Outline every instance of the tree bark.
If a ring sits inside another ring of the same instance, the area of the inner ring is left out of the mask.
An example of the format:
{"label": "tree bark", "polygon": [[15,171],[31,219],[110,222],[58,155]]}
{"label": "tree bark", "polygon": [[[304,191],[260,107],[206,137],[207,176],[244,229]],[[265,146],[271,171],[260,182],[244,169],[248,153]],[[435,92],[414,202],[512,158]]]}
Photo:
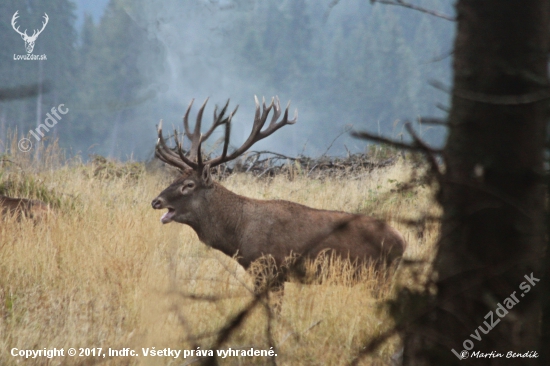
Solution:
{"label": "tree bark", "polygon": [[[509,351],[520,353],[538,351],[541,334],[541,291],[544,285],[539,282],[543,275],[542,259],[546,245],[544,227],[545,202],[543,164],[549,83],[548,76],[549,0],[506,1],[500,0],[459,0],[456,5],[458,26],[454,49],[454,76],[451,112],[449,118],[449,136],[444,150],[445,172],[441,178],[438,199],[444,210],[439,247],[435,262],[437,294],[431,299],[431,305],[405,333],[404,363],[409,365],[532,364],[538,362],[532,358],[505,358]],[[504,357],[476,358],[475,351],[501,353]],[[470,357],[461,361],[458,356],[465,349]],[[506,298],[515,304],[509,309],[505,305]],[[530,291],[520,288],[523,282],[529,285]],[[499,304],[505,309],[497,312]]]}

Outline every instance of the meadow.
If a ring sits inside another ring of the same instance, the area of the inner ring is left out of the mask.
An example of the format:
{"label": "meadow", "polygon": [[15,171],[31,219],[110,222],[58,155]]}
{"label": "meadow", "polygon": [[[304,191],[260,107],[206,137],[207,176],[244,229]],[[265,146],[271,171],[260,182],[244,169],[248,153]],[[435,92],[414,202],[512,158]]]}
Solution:
{"label": "meadow", "polygon": [[[251,277],[232,259],[202,244],[190,228],[179,224],[162,225],[159,220],[162,212],[151,209],[151,201],[174,177],[168,168],[147,169],[145,164],[112,162],[98,157],[85,165],[77,159],[67,161],[61,157],[54,144],[36,160],[29,154],[0,155],[0,194],[46,200],[53,208],[53,215],[38,223],[6,216],[0,219],[0,365],[188,365],[202,360],[192,356],[142,356],[143,349],[200,350],[228,349],[237,350],[275,350],[274,361],[268,357],[235,356],[217,359],[221,365],[277,364],[282,365],[348,365],[368,342],[395,325],[386,304],[402,286],[418,286],[421,278],[401,268],[387,278],[371,270],[351,287],[345,273],[337,271],[314,284],[286,283],[280,314],[273,316],[264,302],[254,302]],[[421,174],[422,167],[400,158],[394,165],[356,175],[311,180],[299,170],[290,175],[262,178],[246,174],[234,174],[220,181],[224,186],[242,195],[262,199],[285,199],[318,208],[367,214],[386,220],[403,234],[408,243],[406,258],[423,261],[426,270],[433,256],[439,228],[435,223],[417,226],[404,222],[440,212],[433,199],[434,188],[410,179]],[[359,365],[388,364],[400,347],[398,336],[393,336],[374,352],[362,358]],[[77,349],[77,356],[25,358],[11,355],[11,350],[70,349]],[[133,349],[139,356],[109,356],[108,349]],[[100,346],[106,357],[94,357],[91,350]],[[248,306],[251,310],[237,320],[235,316]],[[219,336],[233,320],[231,331]]]}

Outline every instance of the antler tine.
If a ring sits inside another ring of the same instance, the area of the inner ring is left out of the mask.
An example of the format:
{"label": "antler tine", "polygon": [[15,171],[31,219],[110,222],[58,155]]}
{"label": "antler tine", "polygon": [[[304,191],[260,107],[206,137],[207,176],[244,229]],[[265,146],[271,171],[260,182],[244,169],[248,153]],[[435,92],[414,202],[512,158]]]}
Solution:
{"label": "antler tine", "polygon": [[222,161],[226,158],[229,144],[230,134],[231,124],[231,120],[233,116],[237,111],[238,109],[238,104],[235,109],[229,116],[226,123],[225,128],[224,144],[221,159]]}
{"label": "antler tine", "polygon": [[[266,107],[265,101],[265,97],[263,97],[263,101],[262,119],[262,128],[265,123],[267,119],[267,117],[270,112],[273,107],[274,109],[274,98],[272,97],[270,104]],[[276,120],[278,117],[278,115],[274,114],[273,118]]]}
{"label": "antler tine", "polygon": [[191,160],[185,156],[183,149],[183,140],[181,143],[178,138],[178,134],[176,130],[174,130],[174,138],[176,145],[179,158],[185,163],[191,167],[196,167],[196,163]]}
{"label": "antler tine", "polygon": [[193,139],[200,139],[201,135],[200,131],[202,122],[202,118],[204,111],[206,105],[209,99],[209,97],[207,97],[204,102],[199,111],[197,115],[196,122],[193,135]]}
{"label": "antler tine", "polygon": [[274,110],[273,115],[271,121],[269,125],[270,128],[275,124],[279,117],[281,113],[280,102],[278,96],[276,96],[275,99],[275,104],[273,98],[272,100],[272,105],[274,104],[273,108]]}
{"label": "antler tine", "polygon": [[155,155],[160,159],[166,163],[173,165],[179,168],[181,168],[177,162],[177,155],[171,150],[166,146],[166,143],[162,135],[162,120],[161,120],[157,129],[158,135],[157,143],[155,147]]}
{"label": "antler tine", "polygon": [[201,173],[204,166],[202,158],[201,147],[203,139],[202,133],[199,138],[198,147],[197,161],[198,169]]}
{"label": "antler tine", "polygon": [[268,107],[266,107],[265,102],[265,98],[263,98],[263,100],[262,111],[260,115],[260,105],[256,96],[255,97],[255,104],[256,106],[255,117],[252,130],[251,135],[257,135],[261,130],[265,124],[268,115],[273,106],[273,99],[272,101]]}
{"label": "antler tine", "polygon": [[[158,138],[155,150],[155,154],[160,160],[181,170],[185,170],[187,169],[196,167],[196,163],[194,163],[188,159],[181,159],[182,152],[179,156],[167,146],[162,134],[162,120],[160,120],[158,128]],[[177,141],[177,134],[176,133],[175,137]],[[179,152],[182,150],[180,148]]]}
{"label": "antler tine", "polygon": [[262,128],[265,123],[267,119],[267,117],[271,110],[274,106],[274,98],[272,97],[270,104],[266,109],[265,100],[265,99],[263,96],[263,102],[262,121]]}
{"label": "antler tine", "polygon": [[[207,166],[213,167],[236,158],[241,155],[250,148],[253,144],[270,135],[283,126],[289,124],[294,124],[297,119],[297,109],[292,120],[288,120],[288,110],[290,106],[290,101],[285,110],[283,118],[278,122],[277,121],[281,114],[280,102],[278,97],[272,99],[267,107],[263,97],[261,109],[257,96],[255,96],[255,115],[251,133],[245,142],[238,148],[228,155],[229,144],[232,118],[236,113],[238,109],[238,104],[235,108],[228,116],[224,118],[226,112],[229,104],[229,99],[218,115],[215,107],[213,125],[205,135],[200,134],[200,126],[204,109],[208,99],[202,105],[197,116],[197,122],[192,135],[188,125],[188,117],[193,101],[190,104],[184,117],[184,126],[187,136],[192,140],[191,153],[196,155],[196,163],[192,156],[186,157],[183,151],[182,144],[178,139],[176,131],[174,135],[177,148],[177,153],[167,147],[166,143],[162,135],[162,120],[160,121],[158,129],[158,140],[155,151],[155,155],[161,160],[182,170],[191,168],[200,172]],[[222,155],[204,162],[201,150],[202,142],[206,140],[217,126],[225,123],[225,131]],[[275,111],[268,127],[262,131],[268,116],[272,109]]]}
{"label": "antler tine", "polygon": [[[229,116],[224,119],[222,119],[223,116],[230,101],[228,101],[220,114],[219,119],[219,124],[225,124],[224,144],[223,145],[222,156],[207,161],[204,165],[215,166],[220,164],[225,161],[229,145],[231,126],[231,121],[233,116],[237,111],[240,105],[237,105],[233,111],[229,115]],[[205,136],[202,141],[206,140]]]}
{"label": "antler tine", "polygon": [[[42,23],[42,29],[38,30],[39,29],[34,29],[33,32],[33,34],[28,38],[35,39],[42,33],[48,23],[49,19],[48,15],[45,13],[44,17],[43,15],[44,20]],[[26,35],[26,31],[25,29],[25,33]]]}
{"label": "antler tine", "polygon": [[12,18],[11,24],[13,29],[19,34],[22,35],[26,35],[26,28],[24,33],[20,31],[19,30],[19,26],[16,26],[16,22],[19,17],[18,13],[18,9],[14,14]]}
{"label": "antler tine", "polygon": [[[272,97],[270,104],[267,108],[270,109],[274,106],[274,104],[275,98],[277,98],[278,101],[278,97],[274,97]],[[264,103],[263,101],[263,106],[264,110],[266,109],[265,101],[265,97],[263,97]]]}
{"label": "antler tine", "polygon": [[177,157],[177,154],[167,147],[166,142],[163,137],[162,134],[162,125],[163,121],[161,120],[160,120],[157,131],[158,133],[158,137],[157,141],[156,150],[158,150],[158,152],[162,154],[162,157],[166,158],[167,154],[170,157]]}
{"label": "antler tine", "polygon": [[217,111],[218,106],[216,104],[214,111],[214,116],[212,125],[208,131],[203,135],[203,141],[207,140],[213,132],[218,126],[227,122],[227,118],[224,119],[224,116],[228,107],[230,100],[228,99],[225,105],[218,116]]}
{"label": "antler tine", "polygon": [[[228,106],[230,102],[230,99],[228,99],[226,103],[222,109],[219,116],[217,116],[215,112],[214,117],[215,117],[214,120],[216,121],[220,120],[221,121],[223,117],[227,110]],[[217,104],[215,110],[216,113],[217,108]]]}
{"label": "antler tine", "polygon": [[191,139],[191,134],[188,122],[188,117],[193,104],[195,99],[193,98],[189,104],[183,119],[183,123],[185,131],[186,136],[190,139]]}
{"label": "antler tine", "polygon": [[[196,118],[196,122],[193,133],[186,132],[187,135],[191,142],[189,157],[191,160],[195,160],[197,156],[198,152],[198,148],[200,136],[201,135],[200,131],[201,127],[203,113],[206,105],[209,99],[210,98],[206,98],[206,99],[200,108]],[[188,118],[184,118],[184,124],[186,124],[186,130],[188,131],[190,130],[188,124]],[[186,113],[186,117],[188,117],[188,113]]]}
{"label": "antler tine", "polygon": [[49,19],[48,15],[45,12],[45,15],[43,17],[45,21],[42,22],[42,29],[39,31],[38,32],[37,36],[43,31],[48,23]]}
{"label": "antler tine", "polygon": [[260,117],[260,105],[256,95],[254,95],[255,103],[255,116],[254,121],[258,120]]}
{"label": "antler tine", "polygon": [[[217,105],[214,111],[214,119],[211,127],[205,134],[201,134],[200,132],[204,110],[209,98],[207,98],[202,105],[197,115],[195,126],[192,133],[189,124],[189,115],[194,99],[190,103],[183,119],[183,122],[186,136],[191,140],[191,144],[189,156],[187,157],[183,154],[182,144],[178,141],[176,135],[176,144],[178,145],[179,151],[178,149],[179,158],[195,169],[202,170],[204,166],[210,162],[204,163],[201,150],[202,144],[213,132],[219,125],[226,124],[224,147],[224,151],[223,159],[227,154],[229,139],[230,129],[229,125],[232,117],[238,109],[238,105],[235,109],[228,117],[224,117],[231,100],[228,100],[218,115]],[[172,150],[169,151],[176,155]]]}
{"label": "antler tine", "polygon": [[[290,102],[286,109],[282,120],[278,122],[275,121],[280,115],[280,104],[277,97],[277,104],[273,98],[269,106],[267,106],[264,99],[261,112],[260,110],[260,105],[257,96],[255,96],[255,102],[256,106],[254,122],[251,133],[243,145],[232,152],[231,154],[227,155],[227,150],[229,143],[230,121],[236,110],[228,117],[228,122],[226,126],[226,132],[224,144],[224,148],[222,155],[205,163],[213,167],[236,158],[241,155],[250,148],[253,144],[266,137],[285,125],[295,123],[297,118],[297,110],[295,113],[295,118],[292,120],[288,120],[288,110]],[[275,108],[276,119],[275,117],[268,127],[263,132],[262,130],[268,115],[272,108]]]}
{"label": "antler tine", "polygon": [[[286,108],[284,112],[283,118],[278,122],[275,121],[281,115],[280,104],[278,97],[274,109],[274,115],[270,124],[264,131],[259,132],[258,136],[258,140],[266,137],[270,135],[282,127],[286,125],[291,125],[297,122],[297,108],[295,111],[294,118],[291,120],[288,119],[288,110],[290,106],[290,100],[288,103]],[[277,116],[277,118],[274,117]]]}
{"label": "antler tine", "polygon": [[[298,114],[298,109],[296,108],[294,113],[294,117],[293,119],[288,121],[287,124],[291,124],[291,125],[296,123],[297,122]],[[284,112],[288,111],[288,109],[290,106],[291,101],[289,99],[289,102],[287,104],[286,111]]]}
{"label": "antler tine", "polygon": [[237,105],[234,110],[230,113],[228,117],[223,120],[225,124],[224,144],[223,146],[222,155],[216,158],[212,159],[208,161],[203,164],[205,166],[207,165],[211,167],[214,167],[222,163],[233,159],[227,157],[227,153],[229,145],[231,126],[231,121],[233,116],[238,110],[239,106]]}

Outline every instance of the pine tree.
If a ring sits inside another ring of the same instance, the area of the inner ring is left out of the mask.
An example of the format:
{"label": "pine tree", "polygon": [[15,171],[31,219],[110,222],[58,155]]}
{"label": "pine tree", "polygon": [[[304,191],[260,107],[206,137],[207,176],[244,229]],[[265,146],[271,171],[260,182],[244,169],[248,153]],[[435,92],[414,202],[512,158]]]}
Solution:
{"label": "pine tree", "polygon": [[[76,34],[74,27],[74,7],[71,1],[65,0],[53,0],[46,3],[36,0],[28,0],[24,7],[20,2],[11,0],[0,3],[0,11],[5,17],[0,25],[6,35],[1,38],[0,55],[4,60],[0,65],[0,82],[2,87],[28,85],[46,83],[50,86],[47,90],[43,90],[37,97],[3,103],[0,114],[1,124],[0,129],[17,128],[22,135],[46,119],[46,112],[60,103],[71,103],[74,87],[72,79],[74,74]],[[35,55],[46,55],[47,60],[39,61],[30,61],[14,60],[14,54],[26,54],[22,39],[11,27],[11,19],[17,10],[19,17],[16,22],[21,31],[28,30],[27,34],[31,35],[33,29],[42,29],[46,13],[49,19],[47,24],[37,39],[33,51]],[[48,138],[53,138],[59,126],[53,132]],[[68,123],[70,117],[65,117],[64,122]]]}
{"label": "pine tree", "polygon": [[73,132],[73,137],[79,146],[84,147],[98,144],[97,152],[113,156],[120,146],[132,142],[122,138],[126,122],[139,120],[136,109],[141,100],[140,94],[144,85],[140,62],[141,56],[148,46],[146,30],[137,23],[130,15],[134,12],[139,12],[139,3],[132,3],[122,0],[111,0],[99,25],[95,27],[89,17],[84,24],[80,66],[84,71],[81,83],[84,89],[79,95],[82,110],[79,123]]}

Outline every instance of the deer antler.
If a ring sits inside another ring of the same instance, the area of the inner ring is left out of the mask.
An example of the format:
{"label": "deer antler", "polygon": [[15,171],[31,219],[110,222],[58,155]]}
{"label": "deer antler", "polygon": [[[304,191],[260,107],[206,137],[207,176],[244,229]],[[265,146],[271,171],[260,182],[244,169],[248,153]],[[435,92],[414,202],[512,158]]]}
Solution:
{"label": "deer antler", "polygon": [[[288,111],[290,104],[289,100],[282,119],[277,122],[277,120],[281,114],[280,102],[278,97],[272,98],[271,103],[266,108],[265,99],[262,100],[262,109],[260,112],[260,103],[255,95],[255,106],[256,104],[255,116],[252,130],[248,138],[243,144],[242,146],[233,151],[230,155],[226,155],[229,143],[229,134],[226,132],[223,151],[221,156],[208,161],[204,164],[210,164],[211,167],[233,160],[245,152],[255,143],[270,135],[282,127],[288,124],[294,124],[297,120],[297,110],[295,110],[294,118],[291,120],[288,119]],[[273,115],[270,123],[266,129],[262,131],[268,116],[273,108]],[[230,119],[228,123],[230,125]]]}
{"label": "deer antler", "polygon": [[29,38],[35,39],[40,35],[45,28],[48,23],[49,19],[48,15],[45,13],[46,14],[42,17],[45,19],[45,22],[42,22],[43,25],[41,30],[35,30],[33,31],[33,35]]}
{"label": "deer antler", "polygon": [[22,36],[27,36],[26,33],[26,28],[24,33],[20,31],[19,30],[19,26],[16,27],[16,20],[19,18],[18,11],[16,11],[13,16],[11,22],[12,27],[16,32]]}
{"label": "deer antler", "polygon": [[28,36],[26,33],[27,29],[26,28],[24,32],[19,31],[19,26],[16,27],[16,20],[19,18],[18,11],[16,11],[13,16],[11,22],[12,28],[25,39],[34,40],[36,39],[45,28],[48,23],[49,19],[48,15],[46,14],[42,17],[46,20],[42,23],[42,29],[38,30],[34,30],[32,36]]}
{"label": "deer antler", "polygon": [[176,143],[178,147],[178,155],[171,149],[167,146],[162,134],[162,120],[160,120],[158,128],[158,138],[155,150],[155,156],[162,161],[179,169],[182,171],[192,168],[193,169],[199,168],[198,167],[197,163],[193,162],[186,157],[185,156],[182,151],[181,145],[177,139],[177,134],[175,134]]}
{"label": "deer antler", "polygon": [[[198,112],[195,127],[192,134],[188,122],[189,113],[194,101],[194,98],[189,105],[183,119],[183,123],[186,135],[191,141],[191,145],[189,157],[185,156],[182,145],[177,137],[177,133],[174,134],[177,147],[177,153],[168,147],[162,135],[162,120],[159,124],[158,133],[158,140],[156,148],[156,155],[159,159],[168,164],[183,170],[191,168],[195,170],[202,171],[203,167],[207,165],[213,167],[229,161],[233,160],[245,152],[256,142],[270,135],[282,127],[288,124],[294,124],[297,119],[297,109],[292,120],[288,120],[288,109],[290,105],[290,100],[285,110],[283,118],[279,121],[277,121],[281,114],[280,103],[278,97],[272,98],[271,103],[267,107],[263,98],[262,109],[256,96],[255,97],[256,111],[251,134],[242,146],[227,155],[229,144],[231,124],[232,117],[238,111],[238,106],[226,117],[224,117],[229,104],[229,99],[218,115],[216,106],[214,112],[214,116],[212,126],[203,136],[200,132],[202,117],[208,98],[205,101]],[[225,132],[223,149],[221,156],[203,162],[201,151],[201,145],[212,133],[216,128],[223,124],[225,125]],[[274,112],[270,123],[266,129],[262,131],[268,116],[272,109]]]}
{"label": "deer antler", "polygon": [[[200,132],[203,112],[209,98],[207,98],[201,107],[197,116],[195,127],[192,134],[190,131],[189,123],[188,119],[189,113],[195,99],[192,99],[184,116],[183,121],[185,131],[185,135],[191,140],[191,144],[189,158],[193,160],[197,158],[197,152],[201,149],[198,149],[199,140],[201,136]],[[235,114],[238,108],[238,105],[228,118],[223,118],[226,112],[230,101],[228,100],[218,116],[217,111],[218,107],[216,104],[214,111],[214,116],[212,125],[208,131],[204,134],[202,136],[203,141],[207,140],[215,129],[219,126],[227,123],[231,116]]]}

